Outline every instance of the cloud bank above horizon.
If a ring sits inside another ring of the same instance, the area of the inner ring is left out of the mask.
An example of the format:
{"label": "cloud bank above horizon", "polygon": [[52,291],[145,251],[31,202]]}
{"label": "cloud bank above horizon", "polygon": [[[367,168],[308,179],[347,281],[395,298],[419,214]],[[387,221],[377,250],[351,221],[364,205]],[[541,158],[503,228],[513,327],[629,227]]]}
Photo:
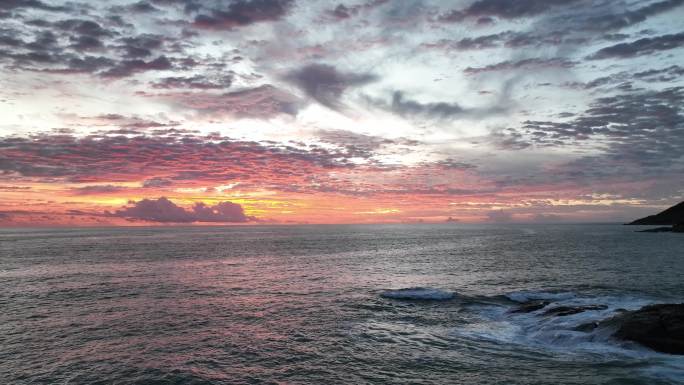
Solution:
{"label": "cloud bank above horizon", "polygon": [[66,225],[271,223],[480,222],[550,222],[623,221],[649,214],[684,199],[684,0],[626,1],[473,0],[453,1],[403,0],[296,1],[292,0],[117,0],[104,3],[46,0],[9,0],[0,5],[0,226]]}

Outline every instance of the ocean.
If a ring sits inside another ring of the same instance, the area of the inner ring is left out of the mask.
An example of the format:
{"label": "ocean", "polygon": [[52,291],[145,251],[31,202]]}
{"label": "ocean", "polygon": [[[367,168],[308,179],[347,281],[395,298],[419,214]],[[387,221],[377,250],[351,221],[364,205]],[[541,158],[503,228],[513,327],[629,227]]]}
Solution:
{"label": "ocean", "polygon": [[[5,384],[662,384],[684,384],[684,356],[662,354],[597,333],[574,330],[580,325],[608,317],[622,309],[637,309],[649,303],[684,303],[684,234],[635,233],[636,227],[615,225],[346,225],[44,229],[0,229],[0,383]],[[607,307],[561,317],[509,312],[527,299],[548,299],[554,305],[603,305]]]}

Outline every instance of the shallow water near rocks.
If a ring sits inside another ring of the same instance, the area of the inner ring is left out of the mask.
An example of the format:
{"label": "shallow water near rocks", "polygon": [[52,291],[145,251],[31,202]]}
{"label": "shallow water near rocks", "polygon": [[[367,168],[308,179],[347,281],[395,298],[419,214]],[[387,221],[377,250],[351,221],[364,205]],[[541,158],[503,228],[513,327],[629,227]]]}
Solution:
{"label": "shallow water near rocks", "polygon": [[[637,345],[616,341],[604,333],[576,331],[579,325],[611,316],[621,309],[636,309],[649,303],[684,302],[684,235],[634,233],[635,228],[616,225],[469,226],[443,225],[296,226],[0,230],[0,377],[7,384],[184,384],[334,383],[517,384],[678,384],[684,382],[684,357],[656,353]],[[544,316],[545,308],[531,313],[510,313],[518,303],[538,298],[551,302],[547,307],[605,305],[596,309],[561,317]]]}

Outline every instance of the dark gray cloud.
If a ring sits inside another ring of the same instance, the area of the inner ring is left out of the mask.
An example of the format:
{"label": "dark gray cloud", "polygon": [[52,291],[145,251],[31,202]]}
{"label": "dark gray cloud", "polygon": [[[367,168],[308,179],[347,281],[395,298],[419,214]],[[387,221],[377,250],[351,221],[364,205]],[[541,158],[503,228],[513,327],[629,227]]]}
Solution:
{"label": "dark gray cloud", "polygon": [[125,56],[129,58],[137,58],[148,57],[152,55],[154,51],[161,48],[165,40],[163,36],[151,34],[143,34],[145,35],[131,36],[120,39],[120,44],[119,48],[123,50]]}
{"label": "dark gray cloud", "polygon": [[135,3],[130,4],[126,6],[117,6],[110,8],[110,11],[114,13],[124,13],[129,12],[143,14],[147,14],[154,13],[162,11],[149,2],[142,0]]}
{"label": "dark gray cloud", "polygon": [[510,19],[534,16],[543,13],[552,8],[563,6],[570,6],[580,0],[478,0],[465,9],[451,11],[441,16],[440,20],[446,22],[458,22],[467,19],[478,19],[492,17],[497,17],[506,19]]}
{"label": "dark gray cloud", "polygon": [[444,119],[467,118],[477,118],[485,116],[490,116],[507,113],[509,107],[504,97],[494,104],[489,106],[474,108],[466,108],[455,102],[422,102],[406,97],[404,92],[400,91],[394,91],[389,102],[381,99],[376,99],[367,97],[367,101],[372,105],[392,112],[405,117],[409,117],[425,119]]}
{"label": "dark gray cloud", "polygon": [[684,87],[671,87],[661,90],[645,90],[597,98],[583,113],[565,121],[526,121],[521,128],[509,130],[505,136],[508,140],[514,140],[522,144],[520,147],[536,146],[565,146],[592,139],[598,143],[603,143],[603,159],[639,167],[667,171],[672,169],[673,165],[684,161]]}
{"label": "dark gray cloud", "polygon": [[434,48],[459,51],[472,50],[479,50],[500,47],[506,40],[509,35],[514,33],[510,31],[494,34],[463,38],[459,40],[443,39],[433,43],[426,43],[421,46],[428,48]]}
{"label": "dark gray cloud", "polygon": [[193,25],[198,28],[204,29],[227,30],[256,23],[268,21],[275,21],[285,16],[294,2],[293,0],[236,0],[227,4],[221,3],[217,3],[217,7],[202,11],[195,17]]}
{"label": "dark gray cloud", "polygon": [[48,30],[29,30],[29,32],[12,27],[8,24],[7,28],[0,28],[0,49],[4,49],[0,58],[0,63],[4,62],[15,69],[35,66],[44,67],[62,63],[76,56],[69,52],[69,48],[74,49],[87,49],[101,47],[102,43],[97,38],[76,34],[68,36],[68,44],[60,43],[59,35],[63,32]]}
{"label": "dark gray cloud", "polygon": [[328,14],[337,19],[340,20],[348,19],[358,15],[360,13],[374,8],[389,2],[389,0],[372,0],[362,4],[351,5],[339,4],[333,9],[327,12]]}
{"label": "dark gray cloud", "polygon": [[467,162],[455,160],[455,159],[448,158],[448,159],[441,160],[434,163],[445,169],[468,170],[473,170],[479,167],[475,164]]}
{"label": "dark gray cloud", "polygon": [[111,215],[123,218],[156,222],[182,223],[201,222],[214,222],[218,223],[241,222],[246,222],[254,219],[246,216],[243,209],[240,205],[228,201],[220,202],[213,206],[209,206],[200,202],[195,204],[192,208],[188,210],[175,204],[164,196],[157,199],[145,199],[133,203],[133,205],[117,211]]}
{"label": "dark gray cloud", "polygon": [[634,73],[626,71],[617,72],[609,75],[600,77],[586,83],[578,82],[570,82],[563,85],[571,88],[591,90],[597,88],[624,90],[631,90],[636,82],[642,82],[652,84],[656,82],[675,83],[684,76],[684,68],[677,65],[673,65],[665,68],[647,70]]}
{"label": "dark gray cloud", "polygon": [[76,56],[72,56],[64,59],[63,67],[52,70],[55,72],[70,73],[93,73],[104,69],[113,67],[116,64],[114,60],[100,56],[84,56],[80,57]]}
{"label": "dark gray cloud", "polygon": [[140,59],[126,60],[119,62],[113,67],[99,74],[104,77],[117,78],[127,77],[136,73],[148,71],[169,70],[173,68],[171,61],[165,56],[160,56],[152,61],[145,61]]}
{"label": "dark gray cloud", "polygon": [[346,6],[344,4],[340,4],[334,9],[329,12],[333,16],[338,19],[346,19],[350,18],[356,14],[358,12],[354,8]]}
{"label": "dark gray cloud", "polygon": [[[594,2],[586,0],[566,1],[552,1],[530,0],[519,1],[509,0],[480,0],[461,10],[456,10],[441,16],[441,20],[454,22],[472,19],[474,20],[498,18],[505,19],[514,19],[524,17],[532,17],[529,31],[513,30],[478,36],[469,36],[459,39],[445,39],[432,43],[424,44],[425,47],[456,51],[490,49],[504,47],[519,50],[528,47],[548,47],[566,54],[592,42],[609,41],[614,42],[629,38],[626,34],[613,32],[645,21],[650,17],[664,13],[683,5],[684,0],[668,0],[656,2],[628,4],[615,1],[606,1]],[[666,39],[656,39],[647,46],[648,40],[641,41],[642,47],[619,46],[598,54],[597,58],[604,55],[614,57],[618,54],[633,55],[635,50],[641,48],[647,54],[679,44]],[[643,31],[638,34],[648,33]]]}
{"label": "dark gray cloud", "polygon": [[637,56],[653,54],[660,51],[670,50],[684,46],[684,32],[680,33],[664,35],[651,38],[644,38],[631,42],[618,44],[601,49],[589,57],[589,59],[626,58],[629,58]]}
{"label": "dark gray cloud", "polygon": [[619,72],[621,73],[612,74],[608,76],[597,78],[583,85],[584,89],[591,89],[608,85],[613,85],[617,83],[625,82],[631,79],[631,77],[628,73],[624,72]]}
{"label": "dark gray cloud", "polygon": [[338,109],[342,107],[340,99],[345,91],[350,88],[364,85],[376,81],[378,77],[369,73],[361,73],[343,72],[339,71],[333,66],[325,64],[310,64],[288,73],[284,78],[302,90],[310,97],[323,105],[333,109]]}
{"label": "dark gray cloud", "polygon": [[[268,118],[284,114],[289,115],[296,115],[303,104],[300,99],[289,93],[271,85],[266,84],[257,87],[244,89],[223,93],[199,92],[178,92],[151,96],[167,100],[173,103],[206,115],[219,118],[229,116],[248,118]],[[187,86],[192,85],[186,82]]]}
{"label": "dark gray cloud", "polygon": [[505,31],[500,33],[470,37],[466,37],[458,40],[448,39],[443,39],[433,43],[427,43],[422,45],[423,47],[437,49],[442,49],[453,51],[480,50],[503,47],[515,49],[519,49],[532,46],[550,46],[575,45],[588,42],[590,39],[586,37],[576,36],[566,31],[550,31],[542,33],[535,32]]}
{"label": "dark gray cloud", "polygon": [[0,10],[13,10],[25,8],[30,9],[37,9],[47,11],[60,11],[62,12],[69,11],[71,8],[63,6],[54,6],[38,0],[2,0],[0,3]]}
{"label": "dark gray cloud", "polygon": [[25,43],[15,35],[17,35],[15,31],[10,29],[6,29],[2,28],[4,29],[0,29],[0,46],[13,47],[17,47],[21,46]]}
{"label": "dark gray cloud", "polygon": [[98,23],[94,21],[85,19],[68,19],[54,23],[54,26],[58,29],[63,31],[96,38],[101,37],[111,36],[115,33],[109,30],[104,28]]}
{"label": "dark gray cloud", "polygon": [[537,58],[530,58],[514,61],[506,61],[481,67],[468,67],[463,71],[467,74],[476,74],[499,71],[525,70],[549,68],[571,68],[578,64],[577,62],[564,58],[551,58],[547,59]]}
{"label": "dark gray cloud", "polygon": [[23,45],[23,47],[36,53],[37,52],[44,53],[48,53],[44,51],[53,51],[59,48],[58,42],[57,35],[51,31],[39,31],[33,36],[33,40]]}
{"label": "dark gray cloud", "polygon": [[451,117],[451,116],[464,114],[467,111],[457,103],[447,103],[443,102],[433,103],[422,103],[405,98],[402,92],[397,91],[393,93],[390,109],[402,115],[421,115],[440,118]]}
{"label": "dark gray cloud", "polygon": [[[625,6],[621,3],[605,2],[602,4],[597,4],[592,10],[592,2],[585,2],[586,7],[590,12],[581,13],[571,18],[567,21],[574,24],[579,31],[609,31],[622,29],[645,21],[648,17],[657,15],[678,7],[684,5],[684,0],[664,0],[666,1],[655,2],[634,10],[625,9],[620,11],[615,10],[616,6]],[[559,21],[563,16],[559,16],[551,21]]]}
{"label": "dark gray cloud", "polygon": [[[67,74],[74,73],[87,73],[116,78],[127,77],[143,71],[172,69],[171,60],[165,55],[160,55],[154,60],[144,60],[139,58],[152,55],[153,51],[162,48],[164,42],[169,40],[157,35],[137,35],[120,37],[121,33],[105,27],[92,20],[71,18],[54,22],[42,21],[34,24],[38,28],[28,28],[24,29],[10,28],[0,29],[0,49],[4,46],[8,49],[2,52],[0,60],[14,69]],[[117,54],[123,51],[123,55]]]}
{"label": "dark gray cloud", "polygon": [[95,37],[84,35],[74,37],[73,35],[70,39],[71,43],[70,48],[80,51],[90,51],[99,50],[105,47],[104,46],[103,42],[99,39]]}
{"label": "dark gray cloud", "polygon": [[684,67],[674,65],[669,67],[660,69],[653,69],[639,72],[634,74],[634,77],[640,79],[648,81],[654,81],[669,82],[681,78],[684,74]]}
{"label": "dark gray cloud", "polygon": [[233,76],[223,76],[216,78],[203,75],[194,75],[196,76],[182,77],[167,77],[163,78],[151,84],[154,88],[163,89],[180,89],[178,88],[207,90],[214,89],[225,89],[230,87],[233,80]]}
{"label": "dark gray cloud", "polygon": [[159,12],[159,9],[155,7],[148,2],[142,0],[138,2],[130,5],[129,9],[134,12],[145,13],[155,12]]}

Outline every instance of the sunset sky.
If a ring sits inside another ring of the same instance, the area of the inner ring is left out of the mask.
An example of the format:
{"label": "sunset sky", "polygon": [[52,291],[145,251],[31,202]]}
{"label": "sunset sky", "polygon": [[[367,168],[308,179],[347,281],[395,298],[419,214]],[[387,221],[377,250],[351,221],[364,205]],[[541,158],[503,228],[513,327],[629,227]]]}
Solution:
{"label": "sunset sky", "polygon": [[427,1],[423,0],[296,1],[292,0],[179,0],[99,1],[1,0],[0,5],[0,226],[82,225],[357,223],[447,222],[599,222],[624,221],[651,214],[684,199],[684,0],[630,1],[528,0]]}

